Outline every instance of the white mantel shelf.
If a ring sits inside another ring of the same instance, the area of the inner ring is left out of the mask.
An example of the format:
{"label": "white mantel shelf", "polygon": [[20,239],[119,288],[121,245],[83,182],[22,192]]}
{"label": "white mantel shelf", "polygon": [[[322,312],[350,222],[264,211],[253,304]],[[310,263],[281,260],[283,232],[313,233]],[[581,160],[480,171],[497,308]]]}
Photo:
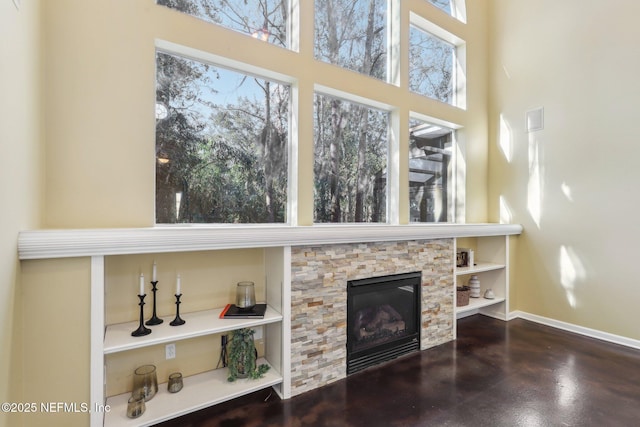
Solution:
{"label": "white mantel shelf", "polygon": [[518,224],[506,224],[481,223],[475,224],[421,224],[399,225],[366,224],[295,226],[280,225],[260,226],[162,226],[146,228],[35,230],[19,232],[18,251],[20,260],[132,254],[251,248],[371,242],[419,240],[426,239],[472,237],[521,234],[522,226]]}

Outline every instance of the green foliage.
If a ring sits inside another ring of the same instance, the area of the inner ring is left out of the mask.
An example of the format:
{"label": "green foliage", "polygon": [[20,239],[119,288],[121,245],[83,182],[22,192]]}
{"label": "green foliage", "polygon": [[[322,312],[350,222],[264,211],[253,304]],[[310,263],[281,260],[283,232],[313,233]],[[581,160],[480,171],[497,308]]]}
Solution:
{"label": "green foliage", "polygon": [[323,95],[316,95],[315,116],[314,210],[315,222],[384,222],[386,218],[385,204],[386,200],[386,171],[388,159],[388,136],[389,118],[388,113]]}
{"label": "green foliage", "polygon": [[261,378],[271,368],[266,364],[262,364],[256,367],[256,351],[253,338],[254,330],[250,328],[244,328],[233,331],[227,344],[228,348],[228,362],[229,372],[228,381],[232,382],[241,377],[247,377],[253,379]]}
{"label": "green foliage", "polygon": [[[285,223],[288,167],[288,120],[289,90],[288,86],[251,78],[238,73],[213,68],[209,65],[173,55],[157,53],[157,101],[166,106],[169,114],[166,118],[156,120],[156,153],[171,160],[167,163],[156,163],[156,222],[164,223]],[[240,83],[227,104],[219,104],[218,90],[230,91],[228,84],[234,79]],[[176,200],[177,192],[181,195],[178,212]]]}

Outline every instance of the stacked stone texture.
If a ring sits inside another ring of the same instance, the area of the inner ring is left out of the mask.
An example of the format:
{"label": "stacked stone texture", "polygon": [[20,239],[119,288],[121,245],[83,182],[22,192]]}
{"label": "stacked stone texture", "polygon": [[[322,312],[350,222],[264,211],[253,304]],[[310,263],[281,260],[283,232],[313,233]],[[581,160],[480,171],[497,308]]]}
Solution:
{"label": "stacked stone texture", "polygon": [[292,248],[291,271],[292,308],[291,313],[291,345],[292,395],[297,395],[346,377],[346,365],[347,281],[386,275],[422,271],[421,350],[453,340],[454,297],[453,280],[453,265],[454,259],[452,239],[429,240],[310,246]]}

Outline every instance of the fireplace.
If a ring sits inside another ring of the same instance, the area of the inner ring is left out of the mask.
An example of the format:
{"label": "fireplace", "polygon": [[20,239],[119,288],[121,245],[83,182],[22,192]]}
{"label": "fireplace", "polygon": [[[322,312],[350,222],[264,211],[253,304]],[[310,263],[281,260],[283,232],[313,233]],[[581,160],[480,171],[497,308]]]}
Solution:
{"label": "fireplace", "polygon": [[421,272],[413,272],[349,281],[347,285],[347,375],[363,369],[420,349],[420,334]]}

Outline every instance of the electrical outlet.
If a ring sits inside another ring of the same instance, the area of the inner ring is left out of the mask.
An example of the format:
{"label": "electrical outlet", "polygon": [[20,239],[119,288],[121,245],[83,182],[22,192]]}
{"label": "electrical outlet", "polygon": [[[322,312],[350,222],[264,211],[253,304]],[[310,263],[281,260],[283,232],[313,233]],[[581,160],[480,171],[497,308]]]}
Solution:
{"label": "electrical outlet", "polygon": [[263,330],[262,327],[258,327],[254,328],[254,340],[258,340],[262,339],[263,334]]}
{"label": "electrical outlet", "polygon": [[172,344],[167,344],[165,348],[166,359],[174,359],[176,356],[176,348],[175,343],[170,343]]}

